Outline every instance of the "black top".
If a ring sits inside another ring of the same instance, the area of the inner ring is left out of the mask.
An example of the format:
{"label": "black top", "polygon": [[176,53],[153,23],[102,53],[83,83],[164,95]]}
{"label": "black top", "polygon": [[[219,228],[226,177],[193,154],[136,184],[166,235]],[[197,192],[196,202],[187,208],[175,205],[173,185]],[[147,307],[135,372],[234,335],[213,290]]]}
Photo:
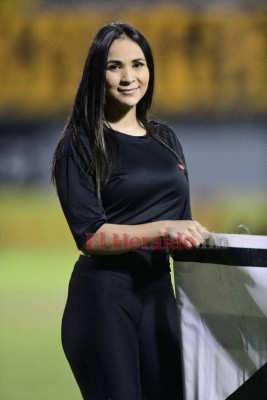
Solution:
{"label": "black top", "polygon": [[[150,122],[151,133],[149,129],[145,136],[132,136],[106,128],[105,135],[113,135],[112,139],[116,141],[119,153],[119,163],[101,194],[101,204],[97,201],[95,181],[93,176],[89,176],[80,168],[76,153],[70,137],[65,138],[57,160],[55,174],[59,199],[66,218],[79,250],[86,242],[88,235],[95,233],[104,223],[123,224],[140,224],[160,220],[191,219],[188,181],[186,171],[182,166],[181,159],[185,165],[182,148],[175,134],[170,128],[163,124],[157,125],[158,135],[166,141],[167,135],[172,140],[168,141],[180,157],[179,159],[167,148],[162,145],[153,135],[155,123]],[[105,256],[91,256],[92,259],[99,259],[113,265],[120,265],[120,269],[128,269],[129,260],[135,260],[135,263],[144,261],[151,266],[158,264],[158,268],[168,269],[168,251],[164,245],[160,246],[156,244],[153,249],[149,248],[142,248],[119,255]],[[84,145],[90,147],[86,136],[82,133]],[[114,232],[114,244],[116,244],[116,232]]]}

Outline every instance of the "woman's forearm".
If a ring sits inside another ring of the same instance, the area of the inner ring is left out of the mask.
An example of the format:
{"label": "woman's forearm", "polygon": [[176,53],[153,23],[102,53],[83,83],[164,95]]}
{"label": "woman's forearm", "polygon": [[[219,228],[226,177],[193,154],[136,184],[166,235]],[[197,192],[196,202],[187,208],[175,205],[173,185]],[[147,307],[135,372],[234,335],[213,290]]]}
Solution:
{"label": "woman's forearm", "polygon": [[158,238],[162,238],[166,234],[165,225],[165,221],[154,221],[148,223],[137,225],[131,225],[111,224],[107,223],[102,225],[95,234],[88,239],[82,249],[83,253],[88,255],[99,254],[121,254],[139,248],[144,247],[154,241]]}
{"label": "woman's forearm", "polygon": [[196,221],[168,220],[156,221],[137,225],[103,224],[92,236],[88,238],[81,251],[87,255],[97,255],[120,254],[151,245],[158,246],[160,240],[164,239],[164,245],[168,247],[168,240],[172,240],[172,245],[178,244],[182,247],[186,247],[184,243],[188,243],[187,247],[192,247],[197,246],[202,243],[208,237],[209,232]]}

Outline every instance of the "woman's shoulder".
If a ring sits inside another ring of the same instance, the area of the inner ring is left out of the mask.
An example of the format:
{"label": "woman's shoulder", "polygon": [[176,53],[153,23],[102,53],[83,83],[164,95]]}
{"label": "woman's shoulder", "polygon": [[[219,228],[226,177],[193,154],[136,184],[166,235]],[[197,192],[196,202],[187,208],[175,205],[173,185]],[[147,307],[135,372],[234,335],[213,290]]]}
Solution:
{"label": "woman's shoulder", "polygon": [[[63,157],[68,157],[68,156],[76,158],[78,156],[77,148],[77,144],[79,141],[79,143],[82,147],[88,151],[90,147],[88,138],[86,134],[82,128],[76,128],[75,131],[72,127],[72,129],[65,129],[60,138],[57,147],[57,159],[59,159]],[[77,139],[78,136],[78,141]]]}
{"label": "woman's shoulder", "polygon": [[176,134],[172,128],[166,123],[164,122],[160,122],[155,120],[151,120],[150,122],[149,120],[149,125],[151,128],[151,132],[173,148],[180,153],[182,151],[182,147],[178,138]]}
{"label": "woman's shoulder", "polygon": [[156,120],[149,120],[148,123],[149,127],[153,130],[158,132],[159,134],[166,133],[175,134],[168,124],[165,122],[160,121]]}

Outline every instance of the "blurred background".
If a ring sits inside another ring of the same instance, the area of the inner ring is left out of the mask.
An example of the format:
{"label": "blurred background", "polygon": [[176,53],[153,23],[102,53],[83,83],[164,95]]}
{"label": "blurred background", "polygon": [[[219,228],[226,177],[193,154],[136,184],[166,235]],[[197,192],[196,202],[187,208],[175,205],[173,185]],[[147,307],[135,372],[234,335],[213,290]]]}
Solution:
{"label": "blurred background", "polygon": [[153,48],[156,66],[156,86],[155,101],[152,113],[168,123],[175,131],[183,146],[189,170],[193,216],[212,231],[236,233],[240,224],[246,225],[251,234],[267,234],[266,201],[267,181],[267,9],[265,0],[217,0],[135,1],[45,0],[1,0],[0,5],[0,180],[1,188],[0,195],[1,323],[0,340],[1,360],[0,397],[4,400],[77,400],[81,398],[61,348],[60,335],[61,318],[66,299],[69,277],[78,254],[62,213],[54,190],[50,183],[50,164],[53,150],[65,123],[70,110],[92,37],[101,25],[109,21],[122,20],[131,23],[144,33]]}

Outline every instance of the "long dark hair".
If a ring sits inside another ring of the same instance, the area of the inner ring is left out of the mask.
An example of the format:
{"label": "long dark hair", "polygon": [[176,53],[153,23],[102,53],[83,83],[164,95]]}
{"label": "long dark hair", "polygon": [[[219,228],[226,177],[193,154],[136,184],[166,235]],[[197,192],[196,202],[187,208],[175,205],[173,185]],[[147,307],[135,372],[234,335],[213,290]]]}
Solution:
{"label": "long dark hair", "polygon": [[[144,54],[149,72],[149,83],[146,93],[138,103],[136,110],[138,122],[148,130],[148,112],[152,102],[154,87],[154,64],[152,52],[148,42],[140,32],[129,24],[120,22],[105,24],[98,32],[94,38],[91,45],[86,59],[82,77],[75,98],[72,110],[69,116],[61,138],[57,146],[53,156],[52,167],[52,181],[56,186],[55,175],[56,162],[63,142],[66,136],[70,135],[78,158],[82,164],[85,171],[94,174],[98,199],[100,199],[101,191],[107,182],[116,164],[116,160],[112,148],[112,143],[108,140],[104,133],[105,119],[104,108],[105,110],[105,82],[106,66],[109,50],[112,43],[117,39],[121,37],[126,36],[139,45]],[[91,152],[83,145],[81,137],[81,131],[86,135],[90,145]],[[157,139],[162,142],[160,138]]]}

